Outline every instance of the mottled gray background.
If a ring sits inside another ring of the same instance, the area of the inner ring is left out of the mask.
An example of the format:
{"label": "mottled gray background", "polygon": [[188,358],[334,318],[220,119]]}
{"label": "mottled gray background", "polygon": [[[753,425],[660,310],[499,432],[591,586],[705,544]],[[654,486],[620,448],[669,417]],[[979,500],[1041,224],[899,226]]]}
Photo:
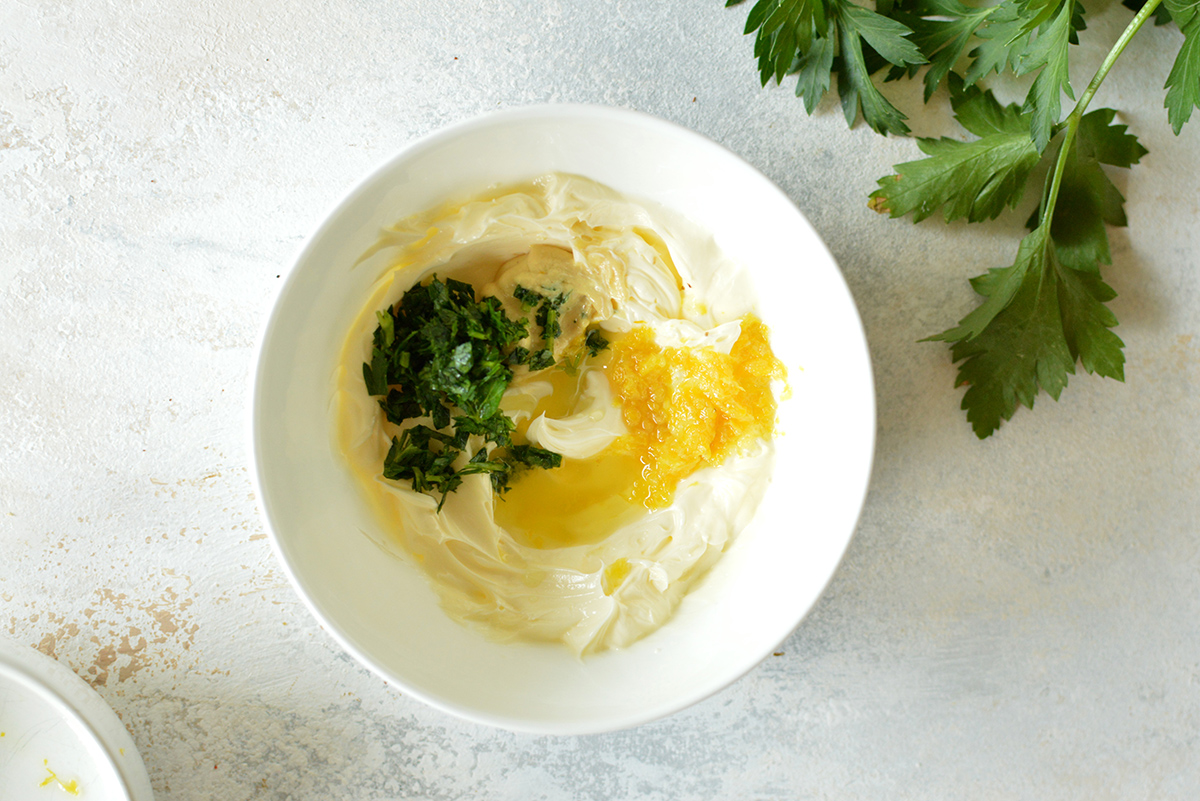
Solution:
{"label": "mottled gray background", "polygon": [[[789,87],[760,90],[743,24],[749,5],[726,10],[718,0],[489,0],[92,2],[0,0],[0,630],[55,657],[89,680],[131,728],[161,801],[265,799],[1184,799],[1200,794],[1200,557],[1196,534],[1200,357],[1196,222],[1200,192],[1200,120],[1176,139],[1167,126],[1160,88],[1182,36],[1173,28],[1143,31],[1096,100],[1119,108],[1151,154],[1119,182],[1129,201],[1130,229],[1113,232],[1115,265],[1107,271],[1128,359],[1128,384],[1076,376],[1058,405],[1044,398],[987,442],[976,442],[962,416],[947,350],[916,340],[953,324],[974,302],[966,277],[1011,262],[1024,213],[985,227],[884,220],[866,208],[866,194],[894,162],[916,157],[915,143],[848,128],[830,99],[809,119]],[[256,512],[242,433],[255,337],[296,248],[334,201],[371,167],[417,136],[481,112],[552,100],[606,103],[647,111],[696,129],[742,155],[786,190],[830,245],[861,308],[875,365],[879,410],[878,457],[862,523],[828,592],[780,654],[716,697],[676,716],[629,732],[582,738],[525,737],[461,723],[399,695],[353,664],[311,620],[277,568]],[[1084,41],[1112,41],[1131,14],[1116,3],[1099,4]],[[920,134],[958,133],[934,110],[913,120]],[[1081,88],[1102,54],[1085,48],[1073,63]],[[919,85],[894,94],[914,109]]]}

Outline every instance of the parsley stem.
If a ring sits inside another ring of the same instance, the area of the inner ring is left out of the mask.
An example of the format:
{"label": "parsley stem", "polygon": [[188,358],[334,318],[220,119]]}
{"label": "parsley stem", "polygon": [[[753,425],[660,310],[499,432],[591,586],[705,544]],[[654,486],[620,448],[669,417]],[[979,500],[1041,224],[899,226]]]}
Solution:
{"label": "parsley stem", "polygon": [[1050,190],[1047,196],[1039,226],[1051,224],[1053,218],[1053,214],[1068,156],[1080,121],[1087,107],[1114,64],[1130,41],[1159,6],[1162,0],[1148,0],[1131,21],[1111,49],[1081,96],[1066,122],[1066,129],[1057,157]]}
{"label": "parsley stem", "polygon": [[1129,42],[1159,6],[1162,0],[1150,0],[1140,10],[1120,36],[1094,76],[1080,99],[1072,115],[1077,118],[1081,116],[1110,70]]}

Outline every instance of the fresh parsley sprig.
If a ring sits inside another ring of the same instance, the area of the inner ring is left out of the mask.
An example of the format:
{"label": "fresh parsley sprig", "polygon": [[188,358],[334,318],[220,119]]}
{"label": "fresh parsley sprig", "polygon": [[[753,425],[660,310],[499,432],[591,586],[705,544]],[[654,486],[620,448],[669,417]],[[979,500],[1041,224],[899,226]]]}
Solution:
{"label": "fresh parsley sprig", "polygon": [[[789,73],[799,74],[795,93],[803,99],[810,114],[831,85],[831,76],[837,73],[839,95],[848,123],[853,124],[860,110],[867,124],[880,133],[908,133],[904,115],[889,102],[872,82],[870,76],[887,64],[903,67],[925,63],[926,59],[908,37],[913,32],[900,22],[845,0],[759,0],[750,11],[744,33],[756,33],[755,50],[763,86],[773,79],[778,83]],[[726,6],[737,5],[745,0],[727,0]]]}
{"label": "fresh parsley sprig", "polygon": [[[1147,153],[1123,125],[1112,125],[1116,113],[1108,108],[1085,114],[1087,105],[1128,41],[1158,5],[1152,0],[1132,21],[1064,123],[1052,129],[1053,144],[1046,155],[1050,167],[1040,203],[1030,222],[1032,232],[1023,239],[1014,264],[975,278],[972,284],[985,301],[953,328],[928,339],[951,343],[952,358],[960,363],[957,384],[968,387],[961,404],[978,437],[988,437],[1022,405],[1031,408],[1040,389],[1057,400],[1079,362],[1087,372],[1124,381],[1124,342],[1111,330],[1118,322],[1106,304],[1117,294],[1100,278],[1099,265],[1112,263],[1105,224],[1125,226],[1124,200],[1100,164],[1128,168]],[[1018,158],[1028,165],[1028,153],[996,164],[996,175],[1003,174]],[[1014,206],[1024,192],[1015,186],[1008,204]],[[886,178],[874,197],[886,199]],[[897,183],[903,183],[904,165],[897,165]],[[965,183],[959,197],[975,188]]]}
{"label": "fresh parsley sprig", "polygon": [[[1031,407],[1041,389],[1057,400],[1078,363],[1089,373],[1124,380],[1123,341],[1111,330],[1118,322],[1106,304],[1116,295],[1100,276],[1100,266],[1112,263],[1106,225],[1125,226],[1124,200],[1104,168],[1136,165],[1147,152],[1110,109],[1087,110],[1093,96],[1133,36],[1152,17],[1160,25],[1172,19],[1185,37],[1165,85],[1168,120],[1177,134],[1200,103],[1200,0],[1149,0],[1140,6],[1067,117],[1060,120],[1062,94],[1074,99],[1068,68],[1071,48],[1087,25],[1080,0],[1004,0],[981,8],[955,0],[876,0],[874,14],[895,21],[889,47],[862,50],[870,74],[891,64],[887,80],[914,76],[925,63],[925,100],[947,84],[954,115],[975,140],[921,139],[918,144],[926,158],[898,164],[871,195],[870,207],[894,217],[910,215],[915,223],[939,211],[945,220],[987,221],[1021,204],[1030,188],[1030,176],[1046,171],[1034,211],[1013,263],[971,279],[983,302],[955,327],[927,339],[947,342],[959,367],[957,385],[968,387],[961,403],[978,437],[989,436],[1022,405]],[[810,114],[837,73],[839,92],[866,95],[861,76],[846,68],[847,47],[824,42],[842,0],[758,0],[749,15],[746,32],[754,32],[762,82],[794,72]],[[978,84],[993,72],[1035,76],[1023,104],[1003,106]],[[865,120],[878,132],[906,133],[902,113],[875,100],[862,106]],[[899,56],[896,38],[917,48],[920,57]]]}

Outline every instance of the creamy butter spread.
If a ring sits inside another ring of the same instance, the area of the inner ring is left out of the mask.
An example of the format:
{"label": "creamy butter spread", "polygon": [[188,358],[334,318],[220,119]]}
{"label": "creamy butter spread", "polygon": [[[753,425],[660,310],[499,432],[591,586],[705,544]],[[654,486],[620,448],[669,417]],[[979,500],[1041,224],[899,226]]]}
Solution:
{"label": "creamy butter spread", "polygon": [[[718,464],[699,464],[665,491],[634,499],[631,482],[646,482],[677,438],[689,454],[694,418],[683,418],[689,431],[672,433],[676,423],[651,400],[638,400],[640,412],[614,393],[614,380],[630,394],[658,392],[635,383],[655,371],[652,381],[684,384],[707,378],[677,374],[682,365],[747,372],[778,384],[783,372],[766,345],[765,328],[751,316],[755,301],[743,269],[721,255],[711,237],[677,214],[627,199],[609,188],[581,177],[553,174],[416,214],[387,229],[368,257],[388,259],[389,266],[375,284],[343,347],[333,403],[335,440],[380,520],[429,577],[446,611],[457,620],[477,622],[495,637],[561,641],[579,654],[628,645],[664,624],[683,597],[748,523],[768,483],[772,466],[774,400],[729,390],[713,410],[687,411],[715,421],[711,439],[737,427],[728,420],[769,414],[764,434],[742,443]],[[438,499],[381,477],[383,460],[395,432],[365,388],[361,364],[369,359],[377,311],[397,302],[406,290],[435,274],[472,283],[480,294],[497,296],[515,318],[522,311],[512,292],[517,285],[568,294],[554,356],[560,360],[575,352],[589,325],[614,341],[612,352],[567,371],[554,369],[533,373],[519,367],[501,405],[529,442],[564,455],[562,468],[523,472],[505,496],[494,497],[488,476],[473,475],[437,509]],[[742,333],[748,322],[760,338],[755,348]]]}

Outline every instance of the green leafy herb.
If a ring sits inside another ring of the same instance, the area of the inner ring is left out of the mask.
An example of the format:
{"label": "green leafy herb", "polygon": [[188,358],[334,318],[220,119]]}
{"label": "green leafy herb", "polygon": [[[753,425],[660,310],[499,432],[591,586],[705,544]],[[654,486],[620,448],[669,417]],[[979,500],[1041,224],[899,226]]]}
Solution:
{"label": "green leafy herb", "polygon": [[1016,72],[1020,65],[1023,54],[1029,45],[1031,36],[1022,16],[1022,7],[1018,0],[1004,0],[990,13],[986,24],[976,29],[977,44],[969,53],[971,62],[965,75],[966,82],[972,85],[992,73]]}
{"label": "green leafy herb", "polygon": [[[1129,167],[1147,153],[1123,125],[1114,125],[1115,111],[1100,108],[1055,128],[1056,138],[1042,157],[1028,135],[1019,132],[1020,115],[1015,106],[1002,107],[990,94],[973,87],[951,93],[959,120],[980,139],[966,143],[946,141],[920,143],[929,158],[897,166],[897,175],[881,180],[872,200],[895,216],[911,213],[918,220],[941,208],[947,221],[965,216],[970,222],[993,217],[1023,199],[1027,178],[1040,161],[1049,171],[1050,191],[1029,220],[1033,232],[1023,239],[1013,266],[992,270],[972,282],[985,301],[953,328],[929,339],[952,343],[952,357],[960,363],[958,384],[968,386],[962,405],[977,435],[987,437],[1021,405],[1031,407],[1040,388],[1057,400],[1078,360],[1088,372],[1123,380],[1123,343],[1111,330],[1117,319],[1104,304],[1116,295],[1099,277],[1098,264],[1111,262],[1106,225],[1125,225],[1124,200],[1101,165]],[[1042,207],[1052,210],[1048,223]]]}
{"label": "green leafy herb", "polygon": [[[399,426],[426,417],[432,425],[420,423],[405,428],[393,441],[384,462],[384,478],[409,481],[414,490],[441,494],[441,500],[460,486],[465,475],[488,473],[498,491],[504,490],[515,464],[542,466],[554,460],[542,455],[537,463],[515,458],[494,458],[495,447],[512,449],[513,421],[500,410],[500,401],[513,376],[510,365],[527,363],[536,370],[550,351],[542,350],[531,356],[529,350],[516,344],[528,336],[528,321],[508,318],[499,300],[490,296],[478,301],[471,285],[451,279],[441,281],[435,277],[425,285],[411,288],[391,310],[377,313],[379,324],[374,334],[371,360],[362,366],[367,392],[377,397],[388,421]],[[483,444],[467,459],[465,455],[471,435],[483,438]]]}
{"label": "green leafy herb", "polygon": [[[906,117],[889,102],[871,81],[871,75],[886,66],[906,67],[927,62],[918,48],[908,37],[913,33],[903,23],[845,0],[758,0],[750,11],[745,28],[745,33],[756,33],[755,53],[763,86],[773,79],[778,83],[791,71],[800,74],[795,93],[803,98],[810,114],[830,86],[833,73],[838,75],[838,90],[847,119],[852,124],[860,111],[868,125],[880,133],[907,133]],[[727,5],[738,5],[743,0],[728,0]]]}
{"label": "green leafy herb", "polygon": [[509,354],[507,358],[507,363],[511,365],[525,365],[529,363],[531,356],[531,351],[523,346],[516,346]]}
{"label": "green leafy herb", "polygon": [[1165,83],[1167,91],[1164,103],[1168,110],[1169,120],[1176,135],[1190,118],[1193,108],[1200,107],[1200,0],[1164,0],[1164,4],[1173,19],[1186,37]]}
{"label": "green leafy herb", "polygon": [[840,29],[839,43],[840,49],[839,93],[847,122],[852,125],[860,110],[868,125],[881,134],[894,133],[906,134],[910,130],[904,122],[906,117],[895,108],[873,84],[870,75],[877,70],[868,67],[864,42],[886,62],[898,66],[920,64],[926,61],[914,43],[905,38],[912,32],[901,23],[844,0],[830,0],[834,26]]}
{"label": "green leafy herb", "polygon": [[587,348],[589,355],[595,357],[600,352],[608,348],[610,343],[606,338],[602,336],[598,330],[592,330],[588,332],[585,341],[585,347]]}
{"label": "green leafy herb", "polygon": [[[1061,95],[1065,92],[1069,98],[1074,99],[1068,71],[1068,46],[1075,31],[1072,24],[1077,6],[1074,0],[1059,0],[1057,9],[1049,11],[1053,3],[1045,3],[1046,9],[1032,19],[1026,21],[1025,31],[1039,31],[1018,61],[1017,75],[1025,75],[1034,72],[1038,73],[1026,99],[1024,110],[1030,114],[1032,138],[1039,152],[1045,149],[1061,114]],[[1030,2],[1024,8],[1036,7],[1037,3]]]}
{"label": "green leafy herb", "polygon": [[1087,371],[1123,379],[1122,341],[1109,330],[1117,321],[1103,303],[1116,295],[1095,274],[1069,268],[1060,261],[1048,226],[1039,226],[1022,241],[1015,264],[1009,267],[994,270],[974,281],[975,288],[987,299],[955,328],[930,338],[953,343],[952,356],[960,362],[958,385],[968,385],[962,404],[977,435],[986,437],[1013,415],[1019,404],[1031,408],[1040,388],[1057,400],[1079,358]]}
{"label": "green leafy herb", "polygon": [[527,311],[535,306],[542,300],[542,296],[538,293],[518,284],[514,289],[513,293],[513,297],[521,303],[523,311]]}
{"label": "green leafy herb", "polygon": [[530,369],[535,371],[547,369],[555,365],[553,350],[547,348],[532,353],[528,362]]}
{"label": "green leafy herb", "polygon": [[[979,28],[1001,5],[975,9],[956,0],[917,0],[913,3],[897,5],[892,15],[914,31],[912,41],[922,53],[927,54],[929,62],[924,81],[926,103],[930,99],[940,83],[949,76]],[[906,74],[910,77],[916,76],[919,64],[910,64],[906,68],[894,67],[888,77],[894,80]]]}
{"label": "green leafy herb", "polygon": [[[1124,380],[1123,342],[1112,330],[1118,322],[1107,304],[1116,294],[1101,278],[1100,267],[1112,263],[1106,227],[1127,225],[1123,199],[1107,170],[1134,166],[1147,152],[1110,109],[1087,110],[1095,93],[1133,36],[1152,17],[1159,25],[1174,21],[1184,38],[1164,88],[1168,120],[1177,135],[1200,104],[1200,0],[1122,0],[1137,11],[1069,113],[1062,119],[1061,95],[1075,99],[1069,76],[1070,50],[1086,27],[1085,10],[1079,0],[1006,0],[979,8],[958,0],[876,0],[874,12],[836,0],[758,0],[749,13],[745,32],[756,34],[755,51],[763,84],[793,72],[809,114],[830,86],[833,73],[850,123],[860,107],[868,124],[879,133],[906,133],[905,118],[868,80],[873,71],[891,64],[887,79],[914,78],[924,63],[925,102],[946,85],[956,119],[975,139],[922,139],[917,143],[925,158],[898,164],[871,194],[870,207],[894,217],[909,215],[916,223],[940,211],[944,220],[988,221],[1027,200],[1036,205],[1013,263],[971,279],[983,301],[954,327],[928,339],[947,342],[959,367],[958,385],[967,387],[961,403],[978,437],[988,437],[1021,406],[1031,407],[1040,390],[1057,400],[1078,363],[1089,373]],[[1022,105],[1002,105],[979,83],[995,72],[1034,77]],[[1045,181],[1031,188],[1031,177],[1044,174]]]}
{"label": "green leafy herb", "polygon": [[[1166,5],[1160,5],[1154,10],[1153,17],[1156,26],[1166,25],[1172,23],[1172,17]],[[1135,12],[1140,11],[1145,4],[1145,0],[1122,0],[1122,4],[1126,7]]]}
{"label": "green leafy herb", "polygon": [[542,329],[542,336],[547,345],[551,345],[555,339],[561,335],[561,325],[559,321],[560,310],[567,300],[567,293],[558,293],[551,296],[542,296],[536,312],[536,322]]}
{"label": "green leafy herb", "polygon": [[1040,158],[1019,109],[1014,105],[1000,106],[990,94],[973,87],[963,90],[959,80],[952,98],[960,123],[981,138],[967,142],[947,138],[919,140],[919,147],[929,158],[896,165],[896,174],[879,180],[879,188],[872,195],[874,207],[895,217],[911,213],[915,222],[924,219],[941,207],[946,222],[962,218],[972,222],[995,218],[1007,208],[1015,207],[1023,197],[1027,180]]}
{"label": "green leafy herb", "polygon": [[555,468],[561,466],[562,456],[557,453],[531,445],[514,445],[509,450],[510,456],[515,462],[526,466],[547,469]]}

